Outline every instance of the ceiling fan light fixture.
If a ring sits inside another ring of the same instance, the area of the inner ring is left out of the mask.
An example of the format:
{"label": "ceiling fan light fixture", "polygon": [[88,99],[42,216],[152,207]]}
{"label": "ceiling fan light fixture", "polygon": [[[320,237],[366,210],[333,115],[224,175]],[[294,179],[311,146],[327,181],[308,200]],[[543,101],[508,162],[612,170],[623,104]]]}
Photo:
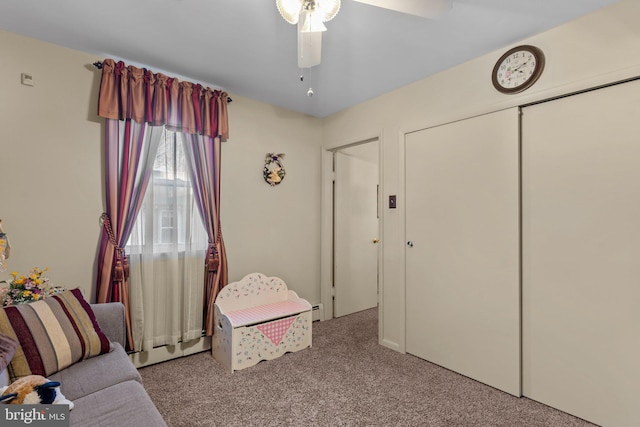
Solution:
{"label": "ceiling fan light fixture", "polygon": [[297,24],[298,50],[298,68],[310,68],[319,65],[321,61],[322,33],[327,30],[324,23],[334,18],[340,10],[341,0],[276,0],[277,9],[283,18],[290,24]]}
{"label": "ceiling fan light fixture", "polygon": [[315,13],[319,14],[321,21],[326,22],[334,18],[340,10],[341,2],[340,0],[276,0],[277,9],[284,20],[291,24],[296,24],[298,23],[301,12],[312,11]]}
{"label": "ceiling fan light fixture", "polygon": [[340,9],[341,5],[341,0],[319,0],[315,1],[315,9],[320,12],[322,17],[322,22],[327,22],[331,20],[336,16]]}
{"label": "ceiling fan light fixture", "polygon": [[308,11],[304,12],[303,11],[304,19],[301,29],[301,32],[305,33],[312,32],[323,32],[327,30],[327,29],[323,22],[321,14],[315,11]]}
{"label": "ceiling fan light fixture", "polygon": [[291,24],[297,24],[298,22],[300,13],[302,9],[303,4],[303,0],[276,0],[277,9],[284,20]]}

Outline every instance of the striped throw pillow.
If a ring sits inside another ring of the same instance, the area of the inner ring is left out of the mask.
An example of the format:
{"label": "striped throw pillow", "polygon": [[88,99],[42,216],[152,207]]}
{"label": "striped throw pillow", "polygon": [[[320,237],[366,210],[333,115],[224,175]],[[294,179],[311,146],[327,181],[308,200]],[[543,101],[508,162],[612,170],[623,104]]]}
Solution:
{"label": "striped throw pillow", "polygon": [[40,301],[4,307],[0,313],[0,332],[18,341],[19,345],[8,367],[8,371],[11,381],[27,375],[36,375],[47,376],[70,366],[80,361],[109,351],[110,342],[101,330],[92,310],[79,289],[65,291]]}

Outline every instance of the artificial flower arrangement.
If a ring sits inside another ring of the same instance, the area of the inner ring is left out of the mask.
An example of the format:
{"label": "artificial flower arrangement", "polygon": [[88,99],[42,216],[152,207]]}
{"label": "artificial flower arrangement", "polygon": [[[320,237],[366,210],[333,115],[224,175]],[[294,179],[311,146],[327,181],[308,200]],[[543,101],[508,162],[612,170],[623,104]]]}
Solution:
{"label": "artificial flower arrangement", "polygon": [[9,287],[0,288],[0,299],[2,302],[2,306],[7,306],[26,303],[43,299],[66,290],[58,286],[54,286],[44,274],[49,269],[39,269],[34,267],[27,276],[20,275],[16,272],[11,273],[12,279],[9,283]]}

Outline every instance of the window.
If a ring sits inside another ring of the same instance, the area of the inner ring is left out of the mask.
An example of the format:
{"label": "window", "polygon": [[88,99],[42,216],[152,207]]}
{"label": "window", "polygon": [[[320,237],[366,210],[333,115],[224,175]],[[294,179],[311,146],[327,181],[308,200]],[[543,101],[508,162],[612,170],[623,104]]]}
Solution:
{"label": "window", "polygon": [[140,253],[146,245],[153,245],[153,253],[159,254],[168,253],[172,251],[184,252],[187,245],[195,245],[201,249],[206,248],[208,239],[196,207],[180,134],[165,130],[161,139],[153,167],[153,171],[141,210],[126,248],[128,253]]}
{"label": "window", "polygon": [[202,300],[204,285],[204,265],[208,239],[194,199],[187,162],[184,154],[181,134],[164,130],[154,162],[153,169],[140,211],[126,248],[130,263],[130,287],[132,314],[132,332],[135,350],[150,350],[156,347],[199,339],[202,335]]}
{"label": "window", "polygon": [[159,242],[161,244],[170,244],[175,239],[173,238],[175,227],[175,217],[172,210],[161,210],[160,215],[160,219],[159,226],[160,230],[159,237],[160,235]]}

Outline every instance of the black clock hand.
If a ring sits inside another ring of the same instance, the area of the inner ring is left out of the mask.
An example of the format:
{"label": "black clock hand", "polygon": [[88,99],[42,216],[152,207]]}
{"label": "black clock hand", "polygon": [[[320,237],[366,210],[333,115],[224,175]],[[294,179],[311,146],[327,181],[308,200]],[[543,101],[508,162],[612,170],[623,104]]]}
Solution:
{"label": "black clock hand", "polygon": [[527,61],[521,64],[517,67],[513,69],[513,71],[517,71],[522,67],[524,66],[529,62]]}

